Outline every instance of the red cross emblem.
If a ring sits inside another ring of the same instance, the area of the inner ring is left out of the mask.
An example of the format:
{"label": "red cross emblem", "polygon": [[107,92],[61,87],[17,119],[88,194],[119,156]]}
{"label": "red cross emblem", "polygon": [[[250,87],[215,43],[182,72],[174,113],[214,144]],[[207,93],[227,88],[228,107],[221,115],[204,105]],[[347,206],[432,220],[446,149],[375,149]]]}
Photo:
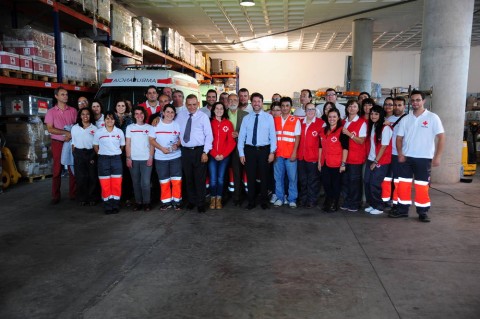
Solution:
{"label": "red cross emblem", "polygon": [[145,130],[145,134],[148,134],[148,130]]}
{"label": "red cross emblem", "polygon": [[335,136],[331,138],[331,142],[337,142],[337,138]]}
{"label": "red cross emblem", "polygon": [[178,135],[179,133],[175,131],[173,131],[174,136],[175,135]]}
{"label": "red cross emblem", "polygon": [[228,132],[229,130],[230,129],[226,126],[224,126],[223,129],[224,132]]}
{"label": "red cross emblem", "polygon": [[95,132],[96,131],[92,130],[90,132],[93,136]]}
{"label": "red cross emblem", "polygon": [[317,131],[313,131],[312,134],[312,136],[316,137],[318,134],[318,132]]}
{"label": "red cross emblem", "polygon": [[296,118],[292,116],[291,115],[289,120],[291,121],[294,121]]}
{"label": "red cross emblem", "polygon": [[422,124],[424,125],[422,126],[427,126],[428,124],[429,123],[425,120]]}
{"label": "red cross emblem", "polygon": [[120,139],[120,137],[121,136],[117,135],[117,139]]}
{"label": "red cross emblem", "polygon": [[16,103],[14,106],[14,109],[18,112],[22,107],[20,104]]}

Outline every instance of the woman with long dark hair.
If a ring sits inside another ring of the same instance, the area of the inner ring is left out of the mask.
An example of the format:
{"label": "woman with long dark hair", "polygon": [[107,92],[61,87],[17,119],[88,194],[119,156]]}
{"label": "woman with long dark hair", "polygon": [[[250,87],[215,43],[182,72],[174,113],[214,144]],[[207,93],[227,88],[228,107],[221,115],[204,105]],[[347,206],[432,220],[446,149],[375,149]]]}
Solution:
{"label": "woman with long dark hair", "polygon": [[72,151],[74,159],[75,175],[77,193],[76,197],[82,206],[91,205],[89,206],[94,206],[98,198],[97,189],[97,163],[96,154],[93,148],[93,143],[94,135],[98,128],[95,126],[94,113],[90,107],[79,109],[77,116],[76,125],[73,126],[71,131],[72,139]]}
{"label": "woman with long dark hair", "polygon": [[212,150],[210,150],[209,155],[208,167],[210,176],[210,194],[211,196],[210,209],[222,209],[222,199],[225,176],[229,161],[231,152],[235,149],[236,143],[232,135],[233,130],[233,125],[229,119],[226,107],[221,102],[217,102],[212,106],[211,115],[211,123],[213,138]]}
{"label": "woman with long dark hair", "polygon": [[120,199],[122,192],[122,177],[123,169],[121,156],[125,143],[125,139],[123,131],[115,126],[115,114],[109,110],[105,115],[105,126],[95,132],[93,143],[93,147],[98,156],[98,175],[102,192],[102,197],[106,214],[114,214],[119,212],[120,206]]}
{"label": "woman with long dark hair", "polygon": [[326,196],[324,204],[322,208],[324,212],[334,212],[338,210],[338,204],[341,190],[342,180],[341,174],[345,172],[346,160],[348,155],[349,137],[342,133],[342,121],[340,117],[339,109],[333,108],[327,112],[327,123],[323,130],[321,130],[321,141],[319,153],[321,159],[318,165],[318,169],[322,172],[322,182],[325,190]]}
{"label": "woman with long dark hair", "polygon": [[335,103],[331,102],[326,102],[323,106],[322,114],[321,118],[325,124],[328,123],[328,113],[331,109],[336,108]]}
{"label": "woman with long dark hair", "polygon": [[370,140],[370,147],[366,166],[364,180],[366,201],[370,206],[364,210],[372,215],[383,214],[384,204],[381,193],[382,188],[382,184],[387,173],[391,162],[392,142],[392,130],[389,125],[384,125],[385,119],[385,112],[381,106],[375,105],[370,109],[369,129],[367,138]]}

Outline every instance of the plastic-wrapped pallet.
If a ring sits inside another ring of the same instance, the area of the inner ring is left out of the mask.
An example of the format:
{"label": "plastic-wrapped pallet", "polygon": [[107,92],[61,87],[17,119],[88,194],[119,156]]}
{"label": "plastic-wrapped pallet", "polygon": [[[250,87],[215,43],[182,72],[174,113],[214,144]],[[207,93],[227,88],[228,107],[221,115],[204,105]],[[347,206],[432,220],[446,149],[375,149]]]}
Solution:
{"label": "plastic-wrapped pallet", "polygon": [[74,35],[66,32],[61,32],[62,50],[62,68],[63,72],[62,75],[63,79],[74,81],[83,81],[82,74],[82,53],[81,40]]}
{"label": "plastic-wrapped pallet", "polygon": [[201,51],[199,51],[195,50],[195,67],[204,70],[203,56]]}
{"label": "plastic-wrapped pallet", "polygon": [[112,71],[112,60],[111,49],[100,45],[98,45],[97,48],[97,60],[98,78],[98,82],[101,83],[105,80]]}
{"label": "plastic-wrapped pallet", "polygon": [[141,55],[143,51],[142,30],[142,24],[138,18],[134,17],[133,19],[132,17],[133,40],[133,48],[136,53]]}
{"label": "plastic-wrapped pallet", "polygon": [[79,1],[83,2],[83,8],[84,10],[93,14],[97,14],[97,0],[81,0]]}
{"label": "plastic-wrapped pallet", "polygon": [[191,64],[191,58],[190,60],[191,54],[191,44],[184,40],[184,53],[183,59],[184,59],[186,63]]}
{"label": "plastic-wrapped pallet", "polygon": [[7,121],[5,137],[16,161],[17,168],[23,177],[28,177],[38,175],[46,175],[51,174],[52,164],[52,159],[50,147],[50,137],[46,135],[46,127],[39,117],[33,116],[28,118],[28,122],[20,121],[12,123]]}
{"label": "plastic-wrapped pallet", "polygon": [[96,48],[96,44],[91,39],[85,38],[81,38],[81,44],[82,52],[81,50],[82,62],[82,77],[83,81],[93,82],[97,82],[97,69]]}
{"label": "plastic-wrapped pallet", "polygon": [[173,55],[175,54],[175,31],[171,28],[163,28],[161,29],[162,33],[162,37],[163,51],[168,54]]}
{"label": "plastic-wrapped pallet", "polygon": [[196,56],[195,49],[194,45],[190,44],[190,63],[192,66],[196,66]]}
{"label": "plastic-wrapped pallet", "polygon": [[97,15],[107,22],[110,22],[110,0],[97,0]]}
{"label": "plastic-wrapped pallet", "polygon": [[181,35],[177,32],[179,31],[174,31],[174,51],[173,53],[174,57],[180,57],[181,39]]}
{"label": "plastic-wrapped pallet", "polygon": [[114,41],[124,45],[133,50],[133,39],[132,18],[132,14],[124,8],[118,4],[112,3],[111,8],[111,35],[112,41]]}
{"label": "plastic-wrapped pallet", "polygon": [[152,38],[153,25],[152,20],[148,18],[144,17],[138,17],[141,23],[142,27],[142,32],[141,30],[142,38],[143,42],[144,42],[148,45],[152,46],[154,45],[153,36]]}
{"label": "plastic-wrapped pallet", "polygon": [[222,69],[222,59],[211,59],[211,72],[214,74],[221,74],[223,72]]}
{"label": "plastic-wrapped pallet", "polygon": [[162,31],[160,28],[156,27],[153,29],[152,30],[152,35],[154,47],[159,49],[160,51],[164,52],[163,40],[163,36]]}

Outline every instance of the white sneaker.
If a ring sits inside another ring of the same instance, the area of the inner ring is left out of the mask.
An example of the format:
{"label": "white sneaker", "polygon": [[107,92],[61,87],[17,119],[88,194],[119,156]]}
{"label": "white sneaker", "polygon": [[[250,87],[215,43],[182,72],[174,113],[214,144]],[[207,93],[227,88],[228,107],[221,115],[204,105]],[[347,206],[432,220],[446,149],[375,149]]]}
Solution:
{"label": "white sneaker", "polygon": [[378,215],[383,213],[383,211],[375,209],[372,210],[368,212],[373,215]]}
{"label": "white sneaker", "polygon": [[297,208],[297,206],[295,202],[290,202],[289,205],[290,208]]}
{"label": "white sneaker", "polygon": [[270,201],[270,203],[274,204],[277,199],[277,198],[276,194],[272,194]]}
{"label": "white sneaker", "polygon": [[375,209],[373,207],[369,206],[369,207],[364,209],[365,212],[369,213],[373,210]]}
{"label": "white sneaker", "polygon": [[274,207],[279,207],[283,205],[283,204],[282,200],[278,199],[273,203]]}
{"label": "white sneaker", "polygon": [[284,205],[288,205],[289,203],[287,197],[287,195],[285,195],[284,198],[284,202],[283,203]]}

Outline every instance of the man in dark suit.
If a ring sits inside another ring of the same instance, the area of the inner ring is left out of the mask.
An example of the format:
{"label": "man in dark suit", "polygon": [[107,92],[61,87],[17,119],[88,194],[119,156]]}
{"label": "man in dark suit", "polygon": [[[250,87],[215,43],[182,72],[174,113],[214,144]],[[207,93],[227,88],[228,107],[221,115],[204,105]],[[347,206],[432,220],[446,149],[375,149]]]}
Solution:
{"label": "man in dark suit", "polygon": [[[241,206],[241,201],[242,191],[244,188],[243,184],[244,166],[241,164],[238,151],[236,147],[232,153],[231,160],[231,165],[233,173],[233,182],[234,186],[233,199],[235,206]],[[232,134],[236,141],[238,141],[238,136],[239,132],[243,119],[249,113],[245,111],[238,108],[239,102],[239,98],[237,94],[233,93],[228,96],[228,116],[233,125],[234,129]]]}

